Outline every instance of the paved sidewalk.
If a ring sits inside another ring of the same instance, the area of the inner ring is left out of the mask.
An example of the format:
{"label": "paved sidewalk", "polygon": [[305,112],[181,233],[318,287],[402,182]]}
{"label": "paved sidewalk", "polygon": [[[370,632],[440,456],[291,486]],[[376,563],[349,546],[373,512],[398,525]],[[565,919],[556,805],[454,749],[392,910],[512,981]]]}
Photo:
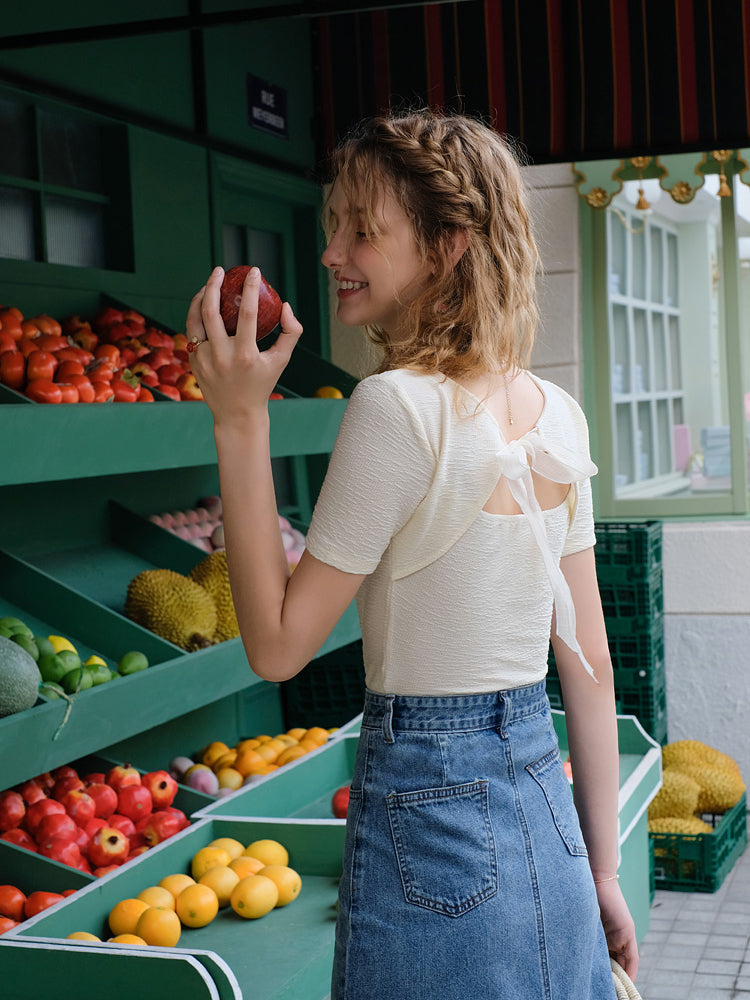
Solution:
{"label": "paved sidewalk", "polygon": [[746,849],[716,893],[686,893],[657,890],[652,904],[649,929],[641,945],[641,960],[636,985],[646,1000],[750,1000],[750,849]]}

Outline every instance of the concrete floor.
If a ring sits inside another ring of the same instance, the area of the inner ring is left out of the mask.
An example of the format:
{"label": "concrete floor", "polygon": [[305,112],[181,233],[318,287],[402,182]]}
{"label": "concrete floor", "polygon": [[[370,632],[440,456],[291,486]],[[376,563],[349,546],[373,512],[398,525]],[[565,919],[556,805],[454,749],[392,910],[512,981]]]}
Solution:
{"label": "concrete floor", "polygon": [[636,985],[645,1000],[750,1000],[750,850],[746,850],[715,893],[686,893],[657,890],[652,904],[649,929],[641,945],[641,959]]}

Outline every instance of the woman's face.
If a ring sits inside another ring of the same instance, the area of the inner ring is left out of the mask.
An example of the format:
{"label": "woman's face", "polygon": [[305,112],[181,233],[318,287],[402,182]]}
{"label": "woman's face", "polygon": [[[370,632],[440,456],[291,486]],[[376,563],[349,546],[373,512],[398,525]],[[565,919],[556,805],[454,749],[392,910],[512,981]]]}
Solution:
{"label": "woman's face", "polygon": [[377,234],[367,233],[366,214],[362,208],[353,207],[336,181],[328,205],[330,239],[321,259],[324,266],[331,270],[337,283],[337,317],[343,324],[354,326],[375,325],[387,332],[392,339],[397,338],[405,309],[433,274],[433,266],[419,254],[411,223],[390,192],[383,190],[373,210],[378,229]]}

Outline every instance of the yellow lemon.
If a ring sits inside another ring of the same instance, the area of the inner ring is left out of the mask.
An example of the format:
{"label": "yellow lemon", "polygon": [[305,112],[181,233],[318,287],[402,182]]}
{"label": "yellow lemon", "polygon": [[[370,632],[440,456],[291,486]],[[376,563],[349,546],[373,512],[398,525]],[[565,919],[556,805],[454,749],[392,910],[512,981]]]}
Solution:
{"label": "yellow lemon", "polygon": [[226,837],[220,837],[211,841],[207,846],[213,848],[220,848],[227,851],[232,859],[238,857],[243,853],[244,847],[243,843],[234,838]]}
{"label": "yellow lemon", "polygon": [[220,769],[216,772],[219,785],[219,788],[228,788],[232,790],[238,790],[242,785],[245,777],[236,769],[228,766]]}
{"label": "yellow lemon", "polygon": [[294,737],[287,734],[283,733],[281,734],[277,734],[274,739],[283,743],[288,746],[292,746],[297,744],[298,740]]}
{"label": "yellow lemon", "polygon": [[145,939],[137,935],[128,933],[117,935],[108,939],[108,943],[113,943],[135,945],[146,947],[148,943]]}
{"label": "yellow lemon", "polygon": [[226,767],[233,767],[238,755],[237,750],[230,750],[220,755],[212,764],[212,769],[216,773]]}
{"label": "yellow lemon", "polygon": [[259,745],[259,741],[255,738],[248,738],[242,740],[237,743],[234,749],[240,754],[246,750],[255,749]]}
{"label": "yellow lemon", "polygon": [[92,933],[83,931],[79,931],[68,934],[66,939],[95,941],[98,942],[102,940]]}
{"label": "yellow lemon", "polygon": [[65,637],[54,635],[48,635],[48,641],[52,644],[55,654],[59,653],[62,650],[68,650],[77,653],[75,646]]}
{"label": "yellow lemon", "polygon": [[260,875],[252,875],[239,881],[232,893],[230,899],[230,904],[235,913],[242,917],[249,919],[256,919],[262,917],[275,907],[278,900],[278,890],[276,884],[270,879]]}
{"label": "yellow lemon", "polygon": [[136,898],[143,901],[149,906],[160,906],[166,908],[175,909],[175,897],[169,889],[160,885],[148,887],[139,892]]}
{"label": "yellow lemon", "polygon": [[207,871],[199,880],[199,884],[208,886],[217,896],[219,909],[228,905],[234,888],[240,880],[239,874],[228,866],[216,866]]}
{"label": "yellow lemon", "polygon": [[306,729],[299,727],[295,728],[288,729],[287,735],[293,738],[298,741],[305,735]]}
{"label": "yellow lemon", "polygon": [[284,846],[276,840],[270,839],[259,839],[248,845],[243,853],[248,856],[255,858],[261,861],[266,865],[276,864],[283,865],[288,865],[289,861],[289,857],[288,852]]}
{"label": "yellow lemon", "polygon": [[174,910],[160,907],[147,907],[141,915],[136,926],[135,933],[145,941],[148,945],[164,947],[175,947],[180,939],[182,926],[180,919]]}
{"label": "yellow lemon", "polygon": [[148,904],[142,900],[135,898],[126,898],[121,900],[112,907],[108,916],[108,921],[111,932],[115,936],[127,933],[134,933],[138,921],[143,911],[147,908]]}
{"label": "yellow lemon", "polygon": [[343,393],[338,388],[327,385],[317,388],[314,393],[314,396],[318,398],[343,398]]}
{"label": "yellow lemon", "polygon": [[286,905],[296,899],[301,889],[301,877],[294,869],[283,865],[267,865],[256,874],[269,878],[276,884],[278,892],[278,900],[276,906],[281,907]]}
{"label": "yellow lemon", "polygon": [[258,859],[245,855],[234,859],[229,863],[228,867],[238,875],[239,879],[255,874],[264,866],[264,862]]}
{"label": "yellow lemon", "polygon": [[183,925],[191,928],[204,927],[213,920],[219,910],[219,901],[216,893],[209,885],[200,882],[185,888],[178,896],[176,902],[176,913]]}
{"label": "yellow lemon", "polygon": [[100,665],[107,665],[105,660],[101,657],[97,655],[92,655],[86,659],[84,663],[85,666]]}
{"label": "yellow lemon", "polygon": [[255,751],[267,764],[271,764],[275,762],[281,751],[280,746],[272,746],[272,740],[261,744]]}
{"label": "yellow lemon", "polygon": [[301,739],[314,741],[319,745],[324,744],[328,739],[330,734],[327,730],[321,727],[312,727],[307,730]]}
{"label": "yellow lemon", "polygon": [[200,756],[200,762],[212,768],[214,762],[221,756],[230,750],[226,743],[219,741],[214,741],[204,748]]}
{"label": "yellow lemon", "polygon": [[240,751],[234,764],[234,768],[245,778],[251,773],[253,767],[264,766],[265,762],[261,756],[252,748],[248,747]]}
{"label": "yellow lemon", "polygon": [[167,889],[172,895],[175,900],[180,891],[188,885],[195,883],[197,880],[193,878],[189,875],[184,873],[173,873],[161,879],[158,885]]}
{"label": "yellow lemon", "polygon": [[191,872],[193,879],[197,881],[207,870],[217,865],[226,865],[232,860],[230,855],[224,848],[210,847],[205,847],[198,850],[191,860]]}
{"label": "yellow lemon", "polygon": [[309,752],[306,748],[298,744],[289,747],[279,755],[276,762],[280,767],[295,760]]}

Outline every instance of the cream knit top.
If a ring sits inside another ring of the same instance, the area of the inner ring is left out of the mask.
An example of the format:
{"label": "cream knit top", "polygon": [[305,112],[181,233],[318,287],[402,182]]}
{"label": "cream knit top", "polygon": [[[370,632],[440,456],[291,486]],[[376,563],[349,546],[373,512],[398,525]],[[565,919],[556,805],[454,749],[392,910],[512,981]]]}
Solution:
{"label": "cream knit top", "polygon": [[[559,568],[560,557],[591,547],[595,541],[589,477],[597,471],[590,458],[586,420],[577,402],[553,383],[533,377],[545,399],[538,425],[516,441],[506,442],[494,417],[479,399],[451,379],[401,369],[368,377],[358,384],[349,400],[307,537],[307,548],[314,557],[347,573],[368,574],[356,596],[362,629],[367,687],[379,693],[434,696],[488,692],[534,683],[545,677],[553,604],[559,636],[583,658],[575,637],[575,617],[570,593]],[[531,470],[556,482],[576,484],[577,496],[573,515],[568,501],[542,512],[534,495]],[[497,515],[482,510],[503,474],[523,514]]]}

